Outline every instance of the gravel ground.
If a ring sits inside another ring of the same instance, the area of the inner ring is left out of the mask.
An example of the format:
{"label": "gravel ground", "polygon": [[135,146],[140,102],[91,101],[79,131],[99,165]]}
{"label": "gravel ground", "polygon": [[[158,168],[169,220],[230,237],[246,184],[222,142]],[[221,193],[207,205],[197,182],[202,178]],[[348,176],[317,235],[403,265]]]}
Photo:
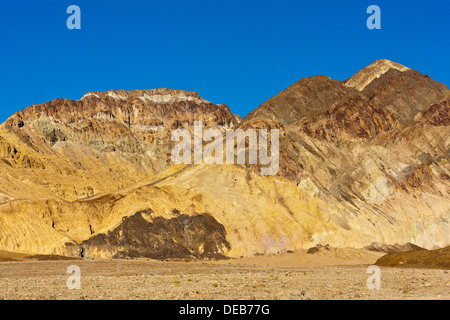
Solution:
{"label": "gravel ground", "polygon": [[[189,300],[212,299],[259,299],[266,300],[329,299],[450,299],[450,271],[437,269],[381,268],[381,290],[369,290],[366,284],[368,278],[367,265],[353,266],[285,267],[202,262],[169,262],[138,260],[84,260],[82,261],[39,261],[5,262],[0,263],[0,299],[153,299],[185,299]],[[77,265],[81,271],[81,288],[68,290],[67,281],[71,275],[66,272],[69,265]]]}

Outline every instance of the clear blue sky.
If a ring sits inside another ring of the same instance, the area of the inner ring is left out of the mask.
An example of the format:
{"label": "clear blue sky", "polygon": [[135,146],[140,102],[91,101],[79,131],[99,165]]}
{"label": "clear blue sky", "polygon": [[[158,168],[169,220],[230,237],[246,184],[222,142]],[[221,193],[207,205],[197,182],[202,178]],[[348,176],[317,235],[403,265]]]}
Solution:
{"label": "clear blue sky", "polygon": [[[215,103],[227,103],[234,113],[244,116],[263,102],[303,77],[324,74],[339,80],[344,80],[365,66],[380,58],[390,59],[427,74],[450,86],[450,0],[424,1],[374,1],[356,0],[352,1],[220,0],[186,0],[182,1],[122,0],[99,1],[95,0],[11,1],[1,0],[0,13],[0,123],[10,115],[30,105],[60,98],[78,99],[89,91],[125,90],[163,87],[197,91],[202,97]],[[367,6],[375,4],[381,7],[381,30],[369,30],[366,26]],[[81,8],[81,30],[70,30],[66,28],[67,7],[74,4]]]}

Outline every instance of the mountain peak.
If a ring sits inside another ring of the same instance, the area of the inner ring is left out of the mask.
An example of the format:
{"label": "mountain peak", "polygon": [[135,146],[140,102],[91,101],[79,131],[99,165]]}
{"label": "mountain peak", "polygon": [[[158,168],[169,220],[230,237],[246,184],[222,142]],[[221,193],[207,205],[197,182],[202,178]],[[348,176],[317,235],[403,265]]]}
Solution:
{"label": "mountain peak", "polygon": [[385,59],[378,59],[373,63],[357,72],[357,73],[350,78],[344,81],[343,83],[345,86],[354,88],[361,91],[369,84],[374,80],[378,78],[384,74],[390,69],[394,69],[398,70],[402,72],[406,71],[410,69],[398,63]]}

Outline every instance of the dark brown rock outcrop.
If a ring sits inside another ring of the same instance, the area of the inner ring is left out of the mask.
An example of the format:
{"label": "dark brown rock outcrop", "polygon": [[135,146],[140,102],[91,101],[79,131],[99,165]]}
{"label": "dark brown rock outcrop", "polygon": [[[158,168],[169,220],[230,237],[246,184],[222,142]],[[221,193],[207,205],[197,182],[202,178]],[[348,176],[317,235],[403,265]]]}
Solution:
{"label": "dark brown rock outcrop", "polygon": [[165,219],[161,217],[152,217],[152,210],[148,209],[123,218],[121,223],[114,229],[106,233],[97,234],[79,245],[68,244],[68,250],[75,256],[83,250],[85,256],[106,256],[114,258],[132,258],[143,257],[157,259],[177,258],[182,259],[225,259],[224,249],[230,249],[230,245],[226,239],[226,229],[210,215],[206,213],[190,216],[178,213],[177,218]]}

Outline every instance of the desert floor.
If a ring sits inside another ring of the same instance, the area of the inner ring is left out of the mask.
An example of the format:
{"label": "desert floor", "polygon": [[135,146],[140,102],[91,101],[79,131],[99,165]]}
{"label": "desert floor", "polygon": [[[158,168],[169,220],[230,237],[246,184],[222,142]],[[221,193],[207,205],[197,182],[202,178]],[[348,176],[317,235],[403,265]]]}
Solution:
{"label": "desert floor", "polygon": [[[188,262],[174,261],[159,261],[143,259],[133,260],[118,260],[96,259],[50,261],[8,261],[3,254],[0,264],[0,299],[161,299],[185,299],[189,300],[210,299],[261,299],[265,300],[326,299],[450,299],[450,274],[448,270],[381,267],[381,288],[370,290],[366,285],[369,275],[366,268],[383,254],[352,249],[342,250],[315,255],[309,255],[304,252],[285,253],[273,256],[264,256],[212,262],[192,261]],[[67,273],[67,268],[72,265],[79,266],[81,273],[81,288],[68,290],[67,281],[71,275]],[[21,259],[19,254],[15,259]]]}

